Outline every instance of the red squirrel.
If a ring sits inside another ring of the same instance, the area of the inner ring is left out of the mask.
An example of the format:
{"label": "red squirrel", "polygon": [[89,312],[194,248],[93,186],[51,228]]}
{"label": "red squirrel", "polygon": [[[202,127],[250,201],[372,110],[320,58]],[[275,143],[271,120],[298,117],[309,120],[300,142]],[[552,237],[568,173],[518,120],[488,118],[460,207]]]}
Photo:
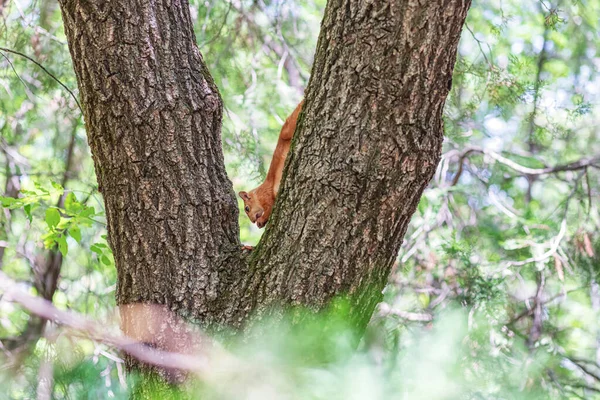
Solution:
{"label": "red squirrel", "polygon": [[259,186],[249,192],[240,191],[239,195],[244,202],[244,210],[250,220],[260,228],[265,226],[270,216],[274,204],[281,180],[285,162],[296,127],[297,120],[302,108],[304,101],[301,101],[297,107],[287,119],[282,127],[272,159],[265,181]]}

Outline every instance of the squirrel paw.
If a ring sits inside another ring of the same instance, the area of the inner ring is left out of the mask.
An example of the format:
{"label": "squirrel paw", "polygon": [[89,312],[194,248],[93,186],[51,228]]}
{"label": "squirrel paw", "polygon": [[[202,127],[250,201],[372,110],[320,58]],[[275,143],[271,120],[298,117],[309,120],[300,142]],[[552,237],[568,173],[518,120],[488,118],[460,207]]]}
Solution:
{"label": "squirrel paw", "polygon": [[251,251],[253,250],[253,246],[242,245],[242,250],[246,250]]}

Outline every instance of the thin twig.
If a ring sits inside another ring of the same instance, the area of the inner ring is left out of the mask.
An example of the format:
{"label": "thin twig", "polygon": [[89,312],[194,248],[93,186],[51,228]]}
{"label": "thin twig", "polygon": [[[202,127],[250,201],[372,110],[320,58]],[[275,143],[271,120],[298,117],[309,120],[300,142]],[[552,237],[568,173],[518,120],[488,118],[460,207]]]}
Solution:
{"label": "thin twig", "polygon": [[501,268],[492,272],[491,274],[492,276],[499,273],[504,271],[512,266],[521,266],[526,265],[530,263],[534,263],[543,262],[554,255],[557,251],[560,244],[566,233],[567,228],[566,219],[563,219],[561,223],[561,227],[559,232],[556,237],[552,241],[551,246],[549,250],[541,255],[536,257],[532,257],[524,260],[518,261],[509,261]]}
{"label": "thin twig", "polygon": [[70,94],[76,103],[81,113],[83,114],[82,108],[77,98],[73,92],[64,84],[52,73],[48,70],[39,62],[27,55],[18,51],[9,49],[4,47],[0,47],[0,50],[20,56],[27,59],[35,64],[47,74],[61,86]]}
{"label": "thin twig", "polygon": [[34,97],[33,94],[29,88],[26,83],[17,72],[13,64],[9,58],[3,53],[0,53],[4,58],[10,66],[12,70],[16,76],[22,84],[28,97],[32,102],[34,100],[30,97]]}
{"label": "thin twig", "polygon": [[[569,294],[583,289],[586,287],[580,287],[572,289],[565,292],[558,293],[551,297],[541,302],[542,305],[546,306],[549,304],[562,297],[566,297]],[[512,325],[517,322],[524,317],[529,315],[533,312],[533,308],[529,307],[514,317],[508,322],[504,325]],[[534,300],[537,296],[533,296],[533,297],[525,299],[523,301]]]}
{"label": "thin twig", "polygon": [[[465,21],[464,25],[466,30],[470,33],[472,37],[477,43],[481,53],[483,56],[486,62],[490,67],[494,66],[492,62],[490,62],[482,47],[482,41],[477,38],[475,34],[471,29]],[[488,47],[489,49],[489,45],[488,43]],[[491,50],[490,48],[490,52],[491,54]]]}

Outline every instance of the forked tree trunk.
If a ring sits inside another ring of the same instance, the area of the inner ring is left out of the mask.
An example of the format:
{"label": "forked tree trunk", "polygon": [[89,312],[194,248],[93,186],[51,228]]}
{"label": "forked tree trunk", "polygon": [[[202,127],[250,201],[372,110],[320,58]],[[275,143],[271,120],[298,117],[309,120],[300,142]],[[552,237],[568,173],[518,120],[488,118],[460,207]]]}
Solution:
{"label": "forked tree trunk", "polygon": [[259,312],[274,304],[300,304],[320,308],[336,294],[350,294],[357,326],[364,326],[378,301],[412,214],[438,163],[442,140],[442,109],[449,90],[459,37],[470,0],[329,1],[326,8],[305,104],[276,206],[262,241],[249,257],[241,251],[237,223],[238,211],[232,186],[225,172],[220,140],[222,108],[219,94],[195,44],[188,4],[185,0],[104,1],[60,0],[67,37],[78,81],[89,138],[101,191],[105,198],[109,235],[118,271],[117,304],[144,302],[163,304],[210,327],[219,324],[239,327],[252,312]]}

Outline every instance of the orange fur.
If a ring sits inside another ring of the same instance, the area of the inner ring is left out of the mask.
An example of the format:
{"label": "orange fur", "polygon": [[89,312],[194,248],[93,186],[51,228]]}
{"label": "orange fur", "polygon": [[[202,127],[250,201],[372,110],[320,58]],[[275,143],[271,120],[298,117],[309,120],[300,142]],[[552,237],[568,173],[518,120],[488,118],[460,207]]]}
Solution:
{"label": "orange fur", "polygon": [[282,128],[265,181],[259,186],[249,192],[242,191],[238,193],[244,202],[244,209],[250,220],[260,228],[264,227],[270,216],[279,188],[285,162],[296,127],[298,116],[302,109],[303,100],[287,119]]}

